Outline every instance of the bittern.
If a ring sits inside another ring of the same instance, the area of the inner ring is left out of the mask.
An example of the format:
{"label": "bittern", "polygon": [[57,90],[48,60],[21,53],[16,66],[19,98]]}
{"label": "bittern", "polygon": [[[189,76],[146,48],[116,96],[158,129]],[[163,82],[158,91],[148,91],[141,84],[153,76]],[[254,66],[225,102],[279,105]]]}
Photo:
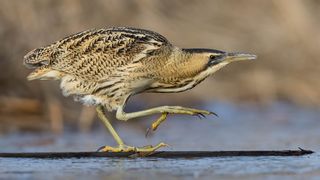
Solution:
{"label": "bittern", "polygon": [[129,98],[134,95],[145,92],[166,93],[173,93],[185,91],[194,87],[215,72],[231,62],[245,60],[251,60],[256,58],[255,55],[243,53],[230,53],[213,49],[184,49],[174,46],[163,36],[155,32],[141,29],[125,27],[106,28],[88,30],[70,36],[46,46],[35,49],[24,56],[24,64],[29,68],[35,69],[32,73],[27,76],[28,80],[33,80],[37,79],[44,80],[61,80],[60,88],[65,96],[73,95],[74,99],[88,105],[96,106],[97,115],[103,122],[114,138],[118,145],[117,147],[105,146],[100,151],[125,152],[152,152],[167,144],[161,143],[155,146],[135,147],[126,145],[122,140],[114,129],[104,113],[105,109],[109,111],[116,111],[116,119],[126,121],[136,118],[156,114],[162,114],[152,125],[150,129],[154,130],[166,119],[168,114],[206,115],[215,114],[209,111],[183,107],[179,106],[162,106],[136,112],[127,113],[123,110]]}

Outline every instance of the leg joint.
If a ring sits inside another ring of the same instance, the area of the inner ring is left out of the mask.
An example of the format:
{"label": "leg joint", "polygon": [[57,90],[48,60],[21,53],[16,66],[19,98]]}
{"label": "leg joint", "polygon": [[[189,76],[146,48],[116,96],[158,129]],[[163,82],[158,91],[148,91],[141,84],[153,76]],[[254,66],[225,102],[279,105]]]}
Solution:
{"label": "leg joint", "polygon": [[119,120],[125,121],[129,120],[129,119],[126,113],[122,110],[118,109],[116,113],[116,118]]}

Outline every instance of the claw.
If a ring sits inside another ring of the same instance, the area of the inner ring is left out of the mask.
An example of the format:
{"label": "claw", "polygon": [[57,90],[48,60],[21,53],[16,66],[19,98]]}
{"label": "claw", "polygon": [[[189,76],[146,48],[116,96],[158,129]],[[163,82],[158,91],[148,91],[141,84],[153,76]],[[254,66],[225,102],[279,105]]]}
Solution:
{"label": "claw", "polygon": [[197,113],[193,115],[196,116],[200,119],[202,119],[206,117],[201,113]]}
{"label": "claw", "polygon": [[217,114],[214,112],[210,111],[210,114],[215,116],[218,117],[219,117],[218,114]]}
{"label": "claw", "polygon": [[206,116],[202,113],[197,113],[199,117],[200,116],[204,118],[206,118]]}
{"label": "claw", "polygon": [[147,138],[150,133],[151,128],[147,128],[145,135],[145,138]]}
{"label": "claw", "polygon": [[100,147],[95,151],[98,152],[102,152],[102,151],[105,147],[106,146],[102,146]]}
{"label": "claw", "polygon": [[200,114],[195,114],[192,116],[196,116],[200,119],[202,119],[202,116],[198,115]]}

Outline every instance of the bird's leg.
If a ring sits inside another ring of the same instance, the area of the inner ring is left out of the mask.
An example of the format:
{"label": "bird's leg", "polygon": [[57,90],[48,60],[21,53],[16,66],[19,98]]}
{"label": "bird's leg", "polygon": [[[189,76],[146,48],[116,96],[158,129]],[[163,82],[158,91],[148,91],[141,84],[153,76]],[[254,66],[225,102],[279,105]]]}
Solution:
{"label": "bird's leg", "polygon": [[145,110],[136,112],[126,113],[123,110],[123,106],[118,108],[117,113],[117,119],[126,121],[134,118],[146,116],[154,114],[161,113],[162,114],[160,118],[155,121],[152,125],[151,130],[156,130],[159,125],[166,119],[168,113],[169,114],[183,114],[194,115],[199,117],[201,118],[206,116],[204,115],[212,115],[210,114],[217,116],[217,114],[209,111],[196,109],[183,107],[179,106],[162,106]]}
{"label": "bird's leg", "polygon": [[129,146],[124,144],[124,143],[115,130],[112,126],[110,122],[106,117],[104,114],[102,106],[99,106],[95,109],[97,110],[98,116],[102,121],[112,135],[115,140],[118,144],[118,147],[104,146],[100,148],[99,147],[99,151],[106,152],[136,152],[147,153],[146,155],[149,153],[151,153],[158,149],[162,147],[168,146],[167,144],[163,143],[159,143],[158,145],[154,146],[135,147]]}
{"label": "bird's leg", "polygon": [[118,144],[119,146],[123,146],[124,144],[124,143],[120,137],[112,126],[110,122],[104,114],[103,109],[103,107],[102,106],[98,106],[96,109],[97,113],[98,113],[98,117],[100,118],[111,134],[115,140]]}
{"label": "bird's leg", "polygon": [[168,113],[162,113],[160,117],[155,121],[153,122],[150,128],[148,128],[145,136],[147,137],[150,131],[150,130],[155,131],[161,123],[165,121],[167,117]]}

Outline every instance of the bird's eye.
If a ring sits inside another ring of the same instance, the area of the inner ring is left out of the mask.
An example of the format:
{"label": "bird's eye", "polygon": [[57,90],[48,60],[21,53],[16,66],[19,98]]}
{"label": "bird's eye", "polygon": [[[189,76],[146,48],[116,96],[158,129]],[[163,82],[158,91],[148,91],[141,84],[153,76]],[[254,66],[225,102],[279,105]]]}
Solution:
{"label": "bird's eye", "polygon": [[214,60],[218,57],[220,56],[218,56],[210,55],[209,59],[210,57],[210,60]]}
{"label": "bird's eye", "polygon": [[215,55],[210,55],[209,58],[209,66],[213,66],[220,63],[223,58],[222,57],[224,56],[217,54]]}

